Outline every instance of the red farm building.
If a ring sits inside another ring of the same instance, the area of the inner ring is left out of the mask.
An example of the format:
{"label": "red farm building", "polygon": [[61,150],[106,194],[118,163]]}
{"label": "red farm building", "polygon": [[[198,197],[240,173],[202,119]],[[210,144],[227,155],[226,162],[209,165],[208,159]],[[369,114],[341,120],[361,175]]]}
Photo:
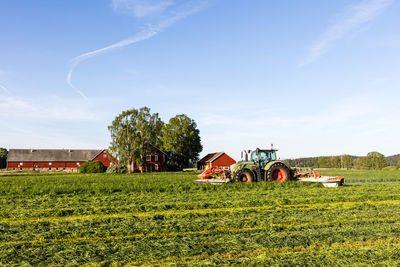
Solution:
{"label": "red farm building", "polygon": [[[153,147],[153,148],[152,152],[146,154],[143,159],[144,163],[142,167],[143,172],[162,172],[165,161],[165,152],[162,151],[156,147]],[[133,166],[130,168],[135,172],[140,172],[140,169],[136,164],[132,163]]]}
{"label": "red farm building", "polygon": [[198,170],[206,169],[214,167],[223,168],[221,169],[229,170],[230,165],[231,165],[237,162],[236,161],[224,152],[215,152],[217,153],[212,153],[208,154],[200,160],[197,162],[197,166]]}
{"label": "red farm building", "polygon": [[10,149],[8,153],[7,162],[7,170],[30,170],[53,171],[61,170],[68,171],[77,171],[80,166],[89,160],[94,161],[100,161],[107,167],[113,164],[117,164],[119,162],[105,150],[89,150],[67,149]]}

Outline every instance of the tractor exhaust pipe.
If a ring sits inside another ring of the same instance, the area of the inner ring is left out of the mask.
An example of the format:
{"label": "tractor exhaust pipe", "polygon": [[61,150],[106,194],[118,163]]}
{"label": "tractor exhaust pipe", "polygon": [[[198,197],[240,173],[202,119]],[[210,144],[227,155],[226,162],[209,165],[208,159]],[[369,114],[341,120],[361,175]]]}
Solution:
{"label": "tractor exhaust pipe", "polygon": [[245,161],[248,161],[248,154],[246,150],[243,150],[241,153],[241,158],[243,161],[243,151],[245,156]]}

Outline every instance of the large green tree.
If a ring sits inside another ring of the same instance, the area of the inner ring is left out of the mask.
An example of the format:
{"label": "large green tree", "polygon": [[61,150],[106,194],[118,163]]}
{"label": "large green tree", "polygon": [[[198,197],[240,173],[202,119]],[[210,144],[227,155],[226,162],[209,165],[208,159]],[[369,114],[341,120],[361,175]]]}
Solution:
{"label": "large green tree", "polygon": [[342,155],[341,158],[342,166],[340,167],[344,168],[349,169],[353,168],[353,157],[350,155],[344,154],[346,155]]}
{"label": "large green tree", "polygon": [[122,163],[127,164],[129,170],[132,171],[132,163],[135,163],[142,172],[143,170],[144,159],[145,155],[153,150],[155,146],[159,147],[161,145],[162,127],[163,123],[159,117],[158,113],[150,114],[150,108],[146,107],[143,107],[138,110],[136,109],[131,109],[124,111],[116,117],[112,123],[108,128],[111,135],[111,142],[110,149],[118,158]]}
{"label": "large green tree", "polygon": [[314,166],[321,168],[345,168],[349,169],[353,167],[353,160],[352,156],[348,155],[341,155],[341,156],[321,157],[319,157],[317,162]]}
{"label": "large green tree", "polygon": [[366,157],[363,157],[359,158],[358,163],[359,163],[357,167],[363,169],[370,169],[379,170],[387,166],[387,164],[386,159],[384,155],[378,152],[369,152]]}
{"label": "large green tree", "polygon": [[7,160],[7,156],[8,152],[6,148],[0,148],[0,169],[6,168],[7,162],[6,164]]}
{"label": "large green tree", "polygon": [[203,148],[201,142],[200,133],[194,120],[193,120],[184,114],[180,114],[170,119],[168,123],[163,125],[163,138],[162,136],[163,149],[174,156],[176,163],[180,169],[186,167],[190,162],[194,162],[198,160],[199,154]]}
{"label": "large green tree", "polygon": [[335,157],[331,157],[331,168],[341,168],[342,166],[341,167],[342,163],[341,156],[333,156]]}

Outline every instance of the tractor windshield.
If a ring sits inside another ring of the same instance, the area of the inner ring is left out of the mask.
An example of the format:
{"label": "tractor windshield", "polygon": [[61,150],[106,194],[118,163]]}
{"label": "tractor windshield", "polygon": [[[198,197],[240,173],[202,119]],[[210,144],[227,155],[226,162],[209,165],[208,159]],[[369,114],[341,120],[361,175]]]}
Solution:
{"label": "tractor windshield", "polygon": [[275,151],[265,151],[261,150],[258,155],[257,155],[256,151],[253,151],[251,155],[251,160],[256,162],[259,161],[261,162],[259,163],[266,163],[271,161],[275,161],[276,159],[276,155]]}
{"label": "tractor windshield", "polygon": [[277,159],[276,160],[276,155],[275,151],[268,151],[269,162],[270,161],[276,161]]}

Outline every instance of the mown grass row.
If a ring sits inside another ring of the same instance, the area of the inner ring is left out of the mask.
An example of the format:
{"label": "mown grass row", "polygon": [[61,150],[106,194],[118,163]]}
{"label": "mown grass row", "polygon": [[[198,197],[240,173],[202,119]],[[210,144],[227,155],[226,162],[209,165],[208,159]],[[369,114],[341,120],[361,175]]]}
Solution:
{"label": "mown grass row", "polygon": [[217,230],[233,232],[252,229],[266,230],[270,231],[303,227],[310,228],[350,224],[356,224],[360,222],[373,224],[396,223],[397,217],[392,215],[398,210],[398,206],[387,206],[361,205],[357,206],[337,209],[306,210],[302,209],[298,210],[265,211],[259,210],[244,210],[228,213],[224,212],[208,213],[192,213],[168,215],[156,214],[150,217],[113,217],[93,218],[80,221],[28,221],[17,224],[0,223],[0,228],[2,235],[0,239],[0,245],[26,243],[43,241],[82,238],[94,239],[99,238],[119,238],[127,236],[135,236],[139,237],[150,236],[159,236],[182,235],[197,233],[206,233]]}
{"label": "mown grass row", "polygon": [[339,202],[317,203],[283,205],[265,206],[249,206],[208,208],[192,209],[180,210],[182,209],[175,210],[171,209],[158,211],[121,213],[97,214],[64,216],[53,217],[55,216],[43,217],[8,218],[0,218],[0,224],[8,224],[12,225],[28,223],[51,222],[59,222],[84,221],[97,219],[101,219],[136,218],[159,216],[189,215],[194,216],[212,214],[225,214],[239,212],[278,212],[295,210],[293,211],[305,211],[310,210],[313,212],[316,210],[339,210],[357,208],[368,205],[386,209],[391,205],[397,209],[400,205],[400,200],[368,200],[366,201],[353,201]]}
{"label": "mown grass row", "polygon": [[[226,194],[219,192],[212,194],[205,194],[200,198],[191,199],[191,195],[182,195],[178,197],[166,195],[162,196],[144,197],[132,195],[122,195],[118,198],[110,198],[105,195],[103,200],[100,195],[96,198],[84,197],[65,197],[53,199],[28,199],[21,201],[10,202],[0,199],[1,204],[0,215],[0,221],[5,220],[11,221],[19,219],[24,220],[34,220],[37,218],[70,217],[104,215],[133,214],[138,216],[142,213],[150,212],[184,212],[192,210],[223,209],[239,209],[249,207],[258,207],[268,209],[290,208],[290,205],[311,205],[315,205],[316,209],[320,206],[342,203],[351,205],[354,203],[391,201],[396,202],[399,198],[399,186],[387,188],[381,186],[378,188],[366,186],[357,188],[335,189],[316,188],[318,190],[306,189],[296,191],[280,189],[284,195],[262,192],[249,192],[243,195],[242,192]],[[312,194],[307,194],[307,190],[314,191]],[[39,201],[43,200],[43,204]]]}
{"label": "mown grass row", "polygon": [[[326,246],[318,246],[288,248],[264,249],[250,251],[232,252],[209,255],[204,254],[190,257],[169,257],[161,260],[157,259],[146,262],[146,264],[161,265],[175,264],[184,265],[197,265],[204,266],[209,265],[213,266],[218,265],[259,266],[280,266],[284,265],[289,266],[325,266],[374,265],[393,266],[398,264],[400,257],[400,240],[395,239],[391,240],[381,240],[357,242],[336,243]],[[140,261],[123,261],[119,262],[111,262],[112,266],[139,265],[144,263]],[[356,254],[357,261],[352,261],[355,257]]]}
{"label": "mown grass row", "polygon": [[[166,192],[171,193],[182,193],[180,192],[197,193],[217,191],[221,187],[225,190],[231,191],[244,190],[263,189],[267,190],[282,187],[297,187],[293,183],[288,186],[287,184],[263,183],[261,186],[256,184],[243,186],[239,184],[232,185],[215,187],[210,185],[198,184],[193,183],[196,174],[188,173],[159,173],[155,174],[117,175],[93,174],[38,174],[0,175],[0,196],[17,195],[29,196],[38,195],[48,195],[52,197],[69,194],[75,195],[86,194],[96,195],[97,194],[111,194],[120,192],[125,193],[150,193],[157,194]],[[323,175],[344,176],[347,184],[357,184],[361,182],[371,183],[388,182],[400,183],[400,170],[395,171],[337,170],[325,170],[319,172]]]}
{"label": "mown grass row", "polygon": [[338,176],[344,176],[345,180],[348,185],[356,185],[368,183],[386,183],[384,184],[391,183],[400,183],[400,170],[397,169],[393,170],[346,170],[333,169],[329,170],[325,170],[319,171],[321,175]]}

